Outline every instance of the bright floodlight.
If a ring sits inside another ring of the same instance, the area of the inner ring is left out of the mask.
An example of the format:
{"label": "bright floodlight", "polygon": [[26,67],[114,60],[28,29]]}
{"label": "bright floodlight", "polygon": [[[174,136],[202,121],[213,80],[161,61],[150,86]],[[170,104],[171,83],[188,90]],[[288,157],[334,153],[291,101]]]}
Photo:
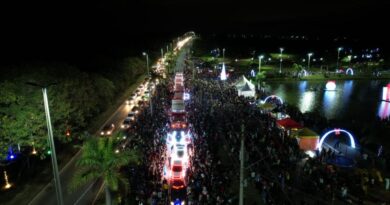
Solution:
{"label": "bright floodlight", "polygon": [[336,90],[336,85],[335,81],[328,81],[326,85],[326,90],[331,91]]}
{"label": "bright floodlight", "polygon": [[259,58],[262,59],[265,57],[262,55],[260,55]]}
{"label": "bright floodlight", "polygon": [[146,52],[143,52],[142,55],[146,56],[147,55]]}
{"label": "bright floodlight", "polygon": [[309,57],[313,55],[313,53],[308,53],[308,55]]}

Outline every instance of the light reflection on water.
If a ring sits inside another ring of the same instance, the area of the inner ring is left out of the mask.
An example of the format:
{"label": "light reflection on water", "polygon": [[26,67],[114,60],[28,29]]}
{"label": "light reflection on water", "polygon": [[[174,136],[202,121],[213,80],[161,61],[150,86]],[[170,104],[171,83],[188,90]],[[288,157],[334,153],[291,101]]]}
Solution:
{"label": "light reflection on water", "polygon": [[378,115],[381,119],[385,119],[389,118],[390,114],[390,103],[388,102],[382,101],[380,104],[378,112]]}
{"label": "light reflection on water", "polygon": [[346,81],[336,81],[337,86],[336,91],[325,91],[326,81],[307,81],[285,82],[279,83],[275,82],[269,83],[271,93],[279,96],[287,103],[297,106],[301,112],[318,112],[328,119],[335,119],[358,120],[362,121],[375,119],[376,115],[382,118],[386,118],[390,116],[390,103],[381,102],[382,91],[382,87],[386,85],[388,81],[376,81],[378,80],[369,81],[359,80],[361,81],[348,80]]}

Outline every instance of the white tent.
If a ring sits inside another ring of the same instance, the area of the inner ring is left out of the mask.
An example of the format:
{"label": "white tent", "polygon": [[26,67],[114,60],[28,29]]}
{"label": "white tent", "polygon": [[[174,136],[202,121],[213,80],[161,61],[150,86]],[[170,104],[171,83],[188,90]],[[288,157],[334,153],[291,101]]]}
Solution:
{"label": "white tent", "polygon": [[235,84],[239,96],[251,97],[255,97],[256,92],[255,91],[255,85],[252,84],[245,76],[241,76],[240,78]]}
{"label": "white tent", "polygon": [[254,85],[249,82],[248,84],[248,82],[244,84],[244,86],[237,88],[238,94],[239,96],[250,97],[255,97],[255,93],[256,94]]}

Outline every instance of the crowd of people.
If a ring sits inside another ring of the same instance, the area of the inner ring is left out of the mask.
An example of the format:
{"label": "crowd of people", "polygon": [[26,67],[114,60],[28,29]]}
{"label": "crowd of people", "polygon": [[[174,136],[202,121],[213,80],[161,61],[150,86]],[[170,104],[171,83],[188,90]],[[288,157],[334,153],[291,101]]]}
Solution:
{"label": "crowd of people", "polygon": [[[228,83],[208,78],[192,79],[192,71],[185,70],[186,85],[191,97],[186,106],[190,130],[193,136],[194,155],[188,175],[188,183],[185,191],[188,204],[192,205],[221,204],[236,204],[238,200],[240,145],[243,139],[245,147],[245,177],[243,183],[244,187],[254,192],[258,199],[251,201],[254,205],[260,202],[264,204],[329,204],[332,200],[334,204],[343,203],[363,203],[362,198],[352,196],[363,196],[367,194],[367,187],[384,182],[371,173],[353,173],[348,170],[340,169],[326,163],[329,158],[334,157],[334,153],[324,152],[317,158],[311,158],[299,149],[296,139],[289,137],[286,131],[277,127],[275,118],[259,109],[251,100],[237,95],[235,87]],[[161,179],[165,153],[165,139],[169,124],[168,114],[172,95],[171,90],[172,82],[163,82],[156,87],[156,91],[152,98],[153,108],[153,116],[148,106],[139,115],[134,126],[130,129],[127,147],[131,149],[139,149],[143,154],[141,166],[129,167],[129,178],[135,198],[138,204],[167,204],[170,192],[167,182]],[[303,124],[315,126],[324,122],[312,122],[301,115],[297,120]],[[278,110],[287,112],[291,109],[280,104]],[[378,200],[378,204],[383,202]]]}

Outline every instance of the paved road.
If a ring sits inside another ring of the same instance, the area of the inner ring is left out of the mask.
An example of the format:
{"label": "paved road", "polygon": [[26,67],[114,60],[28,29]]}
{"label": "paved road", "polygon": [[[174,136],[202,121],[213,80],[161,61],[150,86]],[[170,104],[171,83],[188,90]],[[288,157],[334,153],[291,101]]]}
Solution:
{"label": "paved road", "polygon": [[[77,169],[74,163],[81,157],[81,152],[80,150],[60,172],[60,177],[62,188],[64,203],[66,205],[74,205],[81,204],[79,205],[91,204],[95,201],[98,194],[102,189],[102,181],[98,180],[90,183],[84,186],[73,192],[69,192],[68,189],[71,179]],[[29,204],[30,205],[57,204],[55,189],[52,181],[39,193],[32,200]],[[134,105],[126,105],[124,101],[123,103],[109,118],[100,128],[96,133],[96,135],[99,135],[102,128],[107,124],[114,124],[116,128],[116,131],[120,130],[120,126],[123,121]],[[185,51],[188,49],[183,49],[179,54],[176,67],[181,67],[184,65]],[[140,100],[146,90],[144,88],[136,101],[137,102]]]}
{"label": "paved road", "polygon": [[[84,186],[73,192],[69,192],[68,189],[71,179],[77,169],[75,166],[75,162],[79,159],[81,155],[81,151],[79,151],[71,160],[60,172],[60,178],[62,187],[64,203],[65,205],[72,204],[91,204],[95,199],[99,189],[101,189],[102,185],[101,181],[95,181]],[[52,181],[28,204],[30,205],[55,204],[57,204],[55,189]],[[122,122],[127,115],[130,110],[132,109],[133,105],[127,105],[123,103],[104,124],[96,133],[97,136],[105,124],[109,124],[113,123],[118,131]],[[145,90],[143,90],[140,96],[142,96]],[[138,97],[137,101],[142,98]]]}

